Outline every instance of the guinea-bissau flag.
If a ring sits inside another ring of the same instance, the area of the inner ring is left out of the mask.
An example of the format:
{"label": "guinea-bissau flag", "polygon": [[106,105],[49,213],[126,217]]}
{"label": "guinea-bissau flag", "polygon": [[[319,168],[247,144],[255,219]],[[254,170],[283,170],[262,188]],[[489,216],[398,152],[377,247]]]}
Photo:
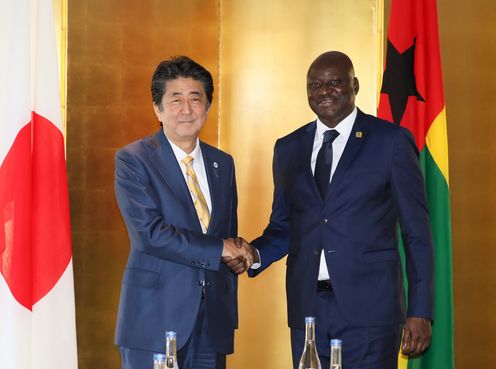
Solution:
{"label": "guinea-bissau flag", "polygon": [[74,293],[69,214],[69,203],[64,144],[55,29],[53,17],[52,0],[2,0],[0,10],[0,369],[76,369],[77,364]]}
{"label": "guinea-bissau flag", "polygon": [[452,252],[449,189],[447,132],[437,16],[436,0],[392,0],[387,45],[387,51],[378,112],[378,116],[410,129],[414,136],[420,153],[420,163],[424,175],[434,243],[435,269],[435,299],[432,343],[427,352],[418,358],[412,359],[399,355],[399,368],[420,369],[454,369],[453,338],[452,269]]}

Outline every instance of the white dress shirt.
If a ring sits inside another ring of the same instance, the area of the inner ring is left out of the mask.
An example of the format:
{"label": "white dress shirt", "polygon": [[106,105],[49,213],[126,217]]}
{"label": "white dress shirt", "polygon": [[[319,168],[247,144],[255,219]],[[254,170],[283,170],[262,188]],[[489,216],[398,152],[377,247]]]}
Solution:
{"label": "white dress shirt", "polygon": [[[193,158],[193,168],[197,177],[200,187],[207,204],[210,214],[212,209],[210,193],[206,173],[205,167],[201,150],[198,138],[196,144],[196,145],[193,151],[189,154],[185,152],[175,144],[166,136],[171,146],[186,183],[187,183],[186,172],[186,166],[182,161],[185,157],[190,156]],[[207,231],[201,222],[202,230],[205,234]],[[194,202],[194,197],[190,190],[191,197]]]}
{"label": "white dress shirt", "polygon": [[[331,182],[333,175],[341,157],[351,132],[355,120],[357,115],[357,108],[355,107],[353,111],[334,128],[340,133],[332,143],[333,158],[329,182]],[[312,173],[314,173],[316,164],[317,156],[323,142],[323,136],[324,132],[331,129],[317,119],[317,124],[314,141],[311,159],[311,165]],[[325,258],[325,252],[321,252],[321,256],[318,280],[326,280],[330,279]]]}

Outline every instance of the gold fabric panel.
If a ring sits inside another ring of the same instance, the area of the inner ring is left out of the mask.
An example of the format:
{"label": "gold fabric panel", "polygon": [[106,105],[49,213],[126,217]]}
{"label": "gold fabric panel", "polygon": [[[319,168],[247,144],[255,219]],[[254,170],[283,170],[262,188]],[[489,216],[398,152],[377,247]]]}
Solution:
{"label": "gold fabric panel", "polygon": [[[306,73],[311,62],[320,54],[329,50],[342,50],[352,58],[361,87],[356,104],[366,112],[375,114],[378,71],[382,68],[378,56],[381,41],[378,32],[378,0],[325,0],[290,2],[282,0],[263,1],[221,1],[220,39],[220,147],[235,156],[239,201],[239,234],[249,240],[261,234],[268,222],[273,192],[271,165],[274,141],[315,118],[307,103],[306,90]],[[253,280],[243,276],[239,278],[239,300],[240,328],[236,335],[235,354],[228,358],[228,368],[233,369],[258,368],[291,368],[291,352],[286,312],[285,281],[285,264],[283,259]]]}
{"label": "gold fabric panel", "polygon": [[[68,0],[68,61],[67,122],[68,167],[72,223],[79,358],[79,368],[119,368],[121,363],[113,339],[121,276],[128,253],[127,235],[115,203],[113,189],[114,154],[117,148],[155,131],[158,127],[152,108],[149,87],[151,75],[158,62],[172,55],[186,54],[207,67],[213,73],[215,86],[214,101],[201,139],[230,152],[235,158],[238,179],[240,234],[250,240],[260,234],[267,223],[272,199],[272,151],[275,140],[314,118],[307,104],[305,82],[308,66],[315,57],[326,50],[341,50],[351,55],[361,86],[356,103],[366,112],[375,113],[380,50],[379,27],[380,0],[315,0],[310,2],[254,1],[168,1]],[[285,266],[282,260],[253,281],[240,276],[239,291],[240,328],[236,333],[236,353],[227,359],[229,369],[264,368],[291,368],[291,359],[284,287]]]}
{"label": "gold fabric panel", "polygon": [[214,76],[215,87],[214,100],[203,135],[206,141],[217,145],[218,49],[218,3],[213,1],[173,1],[69,0],[68,71],[68,122],[67,133],[69,186],[71,207],[79,364],[79,369],[120,368],[120,356],[113,342],[121,279],[129,249],[127,234],[115,202],[113,186],[114,166],[114,155],[117,148],[156,131],[159,126],[152,108],[150,89],[151,76],[157,64],[172,55],[186,54],[208,68]]}

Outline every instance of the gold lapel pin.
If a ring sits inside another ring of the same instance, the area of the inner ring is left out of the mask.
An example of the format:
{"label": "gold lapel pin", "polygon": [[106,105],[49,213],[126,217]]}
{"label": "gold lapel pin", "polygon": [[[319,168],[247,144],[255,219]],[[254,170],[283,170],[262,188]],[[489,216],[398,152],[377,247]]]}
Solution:
{"label": "gold lapel pin", "polygon": [[362,138],[362,131],[357,131],[355,135],[357,139],[358,138]]}

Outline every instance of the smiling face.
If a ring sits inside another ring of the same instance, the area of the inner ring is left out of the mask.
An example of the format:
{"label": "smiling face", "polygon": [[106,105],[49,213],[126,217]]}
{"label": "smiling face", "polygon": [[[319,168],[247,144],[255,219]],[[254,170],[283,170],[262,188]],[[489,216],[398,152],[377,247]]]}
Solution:
{"label": "smiling face", "polygon": [[201,83],[195,79],[179,77],[179,78],[167,81],[160,106],[153,105],[158,120],[162,122],[164,134],[173,142],[181,148],[187,147],[193,145],[193,149],[200,131],[206,121],[208,110],[208,101],[203,87]]}
{"label": "smiling face", "polygon": [[312,64],[309,69],[307,76],[307,93],[309,105],[313,111],[326,126],[333,128],[347,116],[352,112],[355,106],[355,95],[358,93],[359,87],[358,79],[354,76],[353,66],[350,59],[345,54],[338,52],[328,52],[318,57]]}

